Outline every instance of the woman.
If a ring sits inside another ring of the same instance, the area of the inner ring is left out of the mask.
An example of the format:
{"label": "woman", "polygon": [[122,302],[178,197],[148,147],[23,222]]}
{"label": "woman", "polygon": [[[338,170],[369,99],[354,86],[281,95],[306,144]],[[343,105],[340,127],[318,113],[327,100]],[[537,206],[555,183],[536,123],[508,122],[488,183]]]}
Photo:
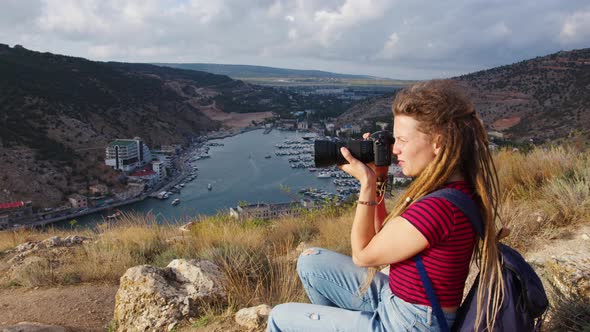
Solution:
{"label": "woman", "polygon": [[[276,306],[272,311],[268,321],[268,331],[371,331],[440,330],[440,324],[434,315],[412,257],[420,253],[448,325],[452,326],[461,299],[473,251],[480,267],[482,285],[497,285],[503,282],[497,257],[495,224],[498,181],[489,150],[486,132],[471,103],[448,81],[432,81],[417,84],[398,93],[393,104],[395,143],[392,148],[404,175],[414,177],[414,181],[398,199],[393,212],[388,215],[378,185],[387,177],[387,168],[364,164],[353,157],[345,147],[341,151],[348,163],[339,167],[360,181],[361,187],[351,233],[352,258],[325,249],[315,248],[303,252],[298,261],[297,269],[311,304],[289,303]],[[485,241],[479,242],[467,217],[456,207],[442,198],[419,199],[429,193],[445,187],[461,190],[478,204],[485,224]],[[502,287],[489,287],[489,301],[478,304],[488,312],[487,317],[494,317],[499,307]],[[389,276],[379,272],[374,267],[390,265]],[[493,322],[479,318],[476,324],[491,327]]]}

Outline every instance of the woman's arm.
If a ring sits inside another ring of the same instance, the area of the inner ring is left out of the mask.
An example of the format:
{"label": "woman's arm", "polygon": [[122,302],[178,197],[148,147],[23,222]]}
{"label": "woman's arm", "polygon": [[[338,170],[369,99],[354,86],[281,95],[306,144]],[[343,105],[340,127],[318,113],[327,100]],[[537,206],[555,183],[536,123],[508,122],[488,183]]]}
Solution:
{"label": "woman's arm", "polygon": [[[428,243],[426,239],[412,224],[402,217],[396,217],[385,225],[381,231],[377,232],[376,227],[381,225],[386,216],[385,206],[382,201],[381,206],[358,204],[356,210],[351,232],[351,244],[353,261],[356,265],[365,267],[370,266],[376,266],[395,263],[409,258],[423,250],[427,247]],[[376,176],[374,171],[369,167],[353,157],[346,147],[341,149],[342,156],[350,163],[338,167],[360,181],[361,187],[359,194],[359,201],[366,202],[376,202]]]}
{"label": "woman's arm", "polygon": [[376,234],[380,230],[387,216],[387,212],[385,204],[384,197],[382,196],[376,196],[376,201],[379,203],[375,208],[374,226]]}

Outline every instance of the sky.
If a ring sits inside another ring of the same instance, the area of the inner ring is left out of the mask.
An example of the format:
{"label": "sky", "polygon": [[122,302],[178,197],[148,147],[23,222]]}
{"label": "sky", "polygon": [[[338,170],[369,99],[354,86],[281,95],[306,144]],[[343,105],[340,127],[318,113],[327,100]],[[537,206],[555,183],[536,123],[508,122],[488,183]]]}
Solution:
{"label": "sky", "polygon": [[590,47],[590,0],[562,0],[335,0],[0,0],[0,43],[12,45],[18,44],[32,50],[77,56],[100,61],[246,64],[298,69],[310,69],[402,79],[425,79],[450,77],[512,63],[560,51]]}

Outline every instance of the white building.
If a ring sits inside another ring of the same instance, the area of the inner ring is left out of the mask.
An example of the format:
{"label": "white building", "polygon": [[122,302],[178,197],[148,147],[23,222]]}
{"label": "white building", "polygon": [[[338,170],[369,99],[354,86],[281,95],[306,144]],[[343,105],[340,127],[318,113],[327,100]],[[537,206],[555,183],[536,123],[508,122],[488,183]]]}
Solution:
{"label": "white building", "polygon": [[107,146],[106,151],[105,164],[115,169],[127,172],[131,172],[136,168],[148,164],[152,159],[151,153],[149,149],[140,138],[135,138],[133,139],[118,139],[112,142]]}
{"label": "white building", "polygon": [[158,182],[159,181],[161,181],[167,176],[166,167],[165,163],[162,161],[155,161],[153,162],[152,163],[152,169],[157,175]]}
{"label": "white building", "polygon": [[258,203],[241,206],[237,206],[235,209],[230,207],[230,216],[231,216],[237,219],[247,219],[251,218],[267,220],[284,216],[294,216],[306,206],[296,202],[290,202],[288,203]]}
{"label": "white building", "polygon": [[358,134],[360,134],[361,130],[361,128],[359,125],[353,124],[347,124],[340,128],[340,129],[339,133]]}

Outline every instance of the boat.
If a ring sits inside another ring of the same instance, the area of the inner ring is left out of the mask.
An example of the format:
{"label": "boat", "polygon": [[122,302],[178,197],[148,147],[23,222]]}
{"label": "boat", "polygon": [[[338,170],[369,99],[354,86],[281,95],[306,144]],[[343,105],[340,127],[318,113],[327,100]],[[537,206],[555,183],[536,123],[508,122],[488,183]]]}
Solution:
{"label": "boat", "polygon": [[267,155],[263,158],[268,159],[272,158],[271,157],[271,155]]}
{"label": "boat", "polygon": [[317,174],[317,178],[330,178],[331,176],[331,174],[327,172],[320,172]]}
{"label": "boat", "polygon": [[179,185],[180,187],[184,187],[185,185],[185,183],[180,183]]}
{"label": "boat", "polygon": [[209,183],[207,187],[207,188],[209,191],[212,190],[212,184]]}
{"label": "boat", "polygon": [[171,203],[171,205],[178,205],[180,203],[180,199],[178,198],[174,199]]}
{"label": "boat", "polygon": [[117,210],[114,214],[110,215],[109,215],[105,218],[108,220],[115,220],[122,215],[122,214],[120,210]]}

